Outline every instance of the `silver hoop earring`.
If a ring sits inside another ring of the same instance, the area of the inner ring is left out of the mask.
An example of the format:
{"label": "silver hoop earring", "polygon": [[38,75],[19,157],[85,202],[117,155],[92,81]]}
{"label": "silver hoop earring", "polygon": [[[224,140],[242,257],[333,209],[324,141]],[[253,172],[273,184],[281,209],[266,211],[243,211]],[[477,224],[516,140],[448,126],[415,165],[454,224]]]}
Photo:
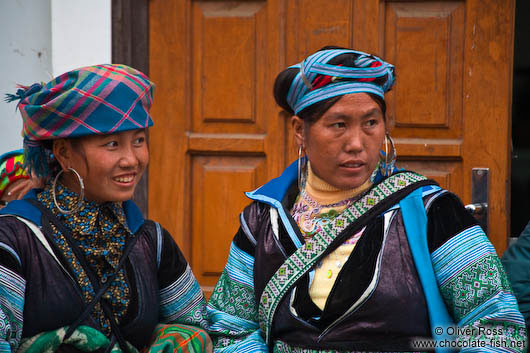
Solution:
{"label": "silver hoop earring", "polygon": [[[387,132],[385,135],[385,150],[380,152],[380,170],[383,176],[387,177],[391,175],[395,168],[396,158],[397,160],[397,154],[394,143],[392,139]],[[390,150],[389,148],[388,143],[390,142]]]}
{"label": "silver hoop earring", "polygon": [[79,199],[74,209],[70,210],[65,210],[61,208],[58,204],[56,196],[56,185],[58,180],[60,176],[64,171],[64,169],[61,170],[56,176],[53,182],[52,187],[52,192],[54,204],[57,209],[63,214],[70,214],[74,213],[80,208],[82,200],[83,200],[84,196],[84,185],[82,177],[79,174],[76,170],[70,167],[69,166],[68,170],[74,173],[78,179],[80,186],[80,190]]}
{"label": "silver hoop earring", "polygon": [[299,146],[298,153],[298,188],[301,193],[305,185],[305,177],[303,169],[304,169],[307,163],[307,161],[304,162],[304,165],[302,165],[302,146]]}

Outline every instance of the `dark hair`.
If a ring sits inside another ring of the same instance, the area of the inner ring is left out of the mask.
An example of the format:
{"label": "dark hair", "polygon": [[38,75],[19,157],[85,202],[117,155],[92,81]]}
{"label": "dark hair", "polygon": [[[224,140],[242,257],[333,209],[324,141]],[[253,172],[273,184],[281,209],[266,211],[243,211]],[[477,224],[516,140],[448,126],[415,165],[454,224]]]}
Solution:
{"label": "dark hair", "polygon": [[[287,96],[293,80],[299,72],[299,68],[287,68],[278,74],[275,80],[273,92],[276,103],[287,112],[292,115],[295,115],[294,111],[287,102]],[[318,102],[307,107],[296,115],[309,124],[316,122],[325,112],[339,100],[343,96],[336,96]],[[356,56],[349,53],[338,55],[338,56],[330,60],[329,64],[340,65],[344,66],[355,67],[355,62]],[[386,105],[383,99],[374,94],[368,93],[376,102],[380,107],[385,118],[386,109]],[[334,49],[347,49],[337,46],[325,46],[318,51]]]}
{"label": "dark hair", "polygon": [[[47,175],[53,178],[61,171],[61,166],[58,161],[53,155],[53,144],[55,140],[47,140],[42,142],[42,147],[43,151],[46,156],[46,160],[48,165],[49,174]],[[70,142],[73,150],[81,155],[88,169],[88,162],[84,151],[82,147],[81,141],[84,136],[79,137],[67,138]]]}

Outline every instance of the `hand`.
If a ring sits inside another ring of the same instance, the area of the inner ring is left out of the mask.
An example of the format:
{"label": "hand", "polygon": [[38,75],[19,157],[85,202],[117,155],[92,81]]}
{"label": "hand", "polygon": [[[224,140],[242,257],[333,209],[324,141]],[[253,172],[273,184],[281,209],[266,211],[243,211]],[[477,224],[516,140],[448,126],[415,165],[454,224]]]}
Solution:
{"label": "hand", "polygon": [[42,188],[44,184],[44,180],[40,178],[34,176],[29,179],[21,179],[17,180],[7,187],[2,198],[2,200],[9,202],[9,201],[16,200],[23,198],[27,192],[34,188]]}

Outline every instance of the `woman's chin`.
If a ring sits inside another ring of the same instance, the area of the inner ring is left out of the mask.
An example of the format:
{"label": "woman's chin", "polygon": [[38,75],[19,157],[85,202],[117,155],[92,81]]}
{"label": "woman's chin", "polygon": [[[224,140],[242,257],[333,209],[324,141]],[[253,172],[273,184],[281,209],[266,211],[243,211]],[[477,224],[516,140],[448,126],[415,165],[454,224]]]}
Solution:
{"label": "woman's chin", "polygon": [[366,182],[369,178],[369,174],[368,176],[354,177],[348,177],[338,178],[335,180],[328,183],[339,189],[344,190],[348,190],[357,188],[361,186],[366,183]]}
{"label": "woman's chin", "polygon": [[122,193],[114,195],[113,200],[111,201],[118,202],[124,202],[129,200],[133,198],[134,192],[129,192],[131,193]]}
{"label": "woman's chin", "polygon": [[98,203],[111,202],[124,202],[129,200],[133,198],[134,192],[134,188],[133,191],[119,192],[110,192],[108,193],[95,195],[91,194],[85,194],[85,198],[90,201],[93,201]]}

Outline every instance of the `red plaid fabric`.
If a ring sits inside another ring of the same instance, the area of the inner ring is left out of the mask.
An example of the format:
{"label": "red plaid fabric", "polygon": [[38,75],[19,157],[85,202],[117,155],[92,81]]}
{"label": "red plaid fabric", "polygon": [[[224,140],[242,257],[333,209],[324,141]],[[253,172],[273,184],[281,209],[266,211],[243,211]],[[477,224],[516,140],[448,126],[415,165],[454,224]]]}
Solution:
{"label": "red plaid fabric", "polygon": [[149,111],[151,106],[154,86],[144,74],[126,65],[107,64],[86,67],[71,71],[61,75],[44,85],[32,85],[21,98],[19,105],[24,124],[23,133],[24,137],[27,142],[70,137],[74,137],[95,134],[105,134],[148,127],[153,124]]}

